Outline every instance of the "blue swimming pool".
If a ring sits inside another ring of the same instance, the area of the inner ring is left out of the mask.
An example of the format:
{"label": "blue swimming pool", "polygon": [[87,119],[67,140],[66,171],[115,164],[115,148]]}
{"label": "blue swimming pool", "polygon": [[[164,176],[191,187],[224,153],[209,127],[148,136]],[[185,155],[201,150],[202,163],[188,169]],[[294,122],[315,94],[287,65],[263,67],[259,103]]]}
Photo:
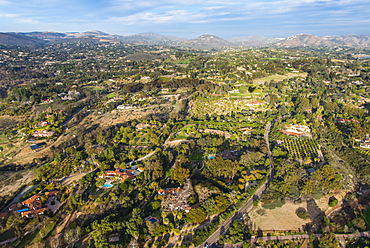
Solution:
{"label": "blue swimming pool", "polygon": [[103,185],[103,187],[108,188],[112,187],[114,185],[106,183]]}
{"label": "blue swimming pool", "polygon": [[29,210],[27,207],[26,209],[17,210],[16,212],[20,213],[18,212],[24,212]]}

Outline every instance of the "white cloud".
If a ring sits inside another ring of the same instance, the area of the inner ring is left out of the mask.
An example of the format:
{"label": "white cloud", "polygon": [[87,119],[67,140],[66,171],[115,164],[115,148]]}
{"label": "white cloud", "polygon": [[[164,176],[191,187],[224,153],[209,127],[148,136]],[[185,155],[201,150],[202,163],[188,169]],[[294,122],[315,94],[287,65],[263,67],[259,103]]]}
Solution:
{"label": "white cloud", "polygon": [[8,1],[4,0],[0,0],[0,5],[8,5],[11,3]]}
{"label": "white cloud", "polygon": [[172,10],[162,13],[155,13],[147,12],[135,14],[124,17],[110,18],[110,20],[124,22],[128,24],[147,23],[165,23],[182,22],[186,22],[190,23],[199,22],[205,17],[203,14],[195,13],[191,13],[185,10]]}
{"label": "white cloud", "polygon": [[4,17],[11,18],[17,17],[20,15],[16,14],[0,14],[0,17]]}

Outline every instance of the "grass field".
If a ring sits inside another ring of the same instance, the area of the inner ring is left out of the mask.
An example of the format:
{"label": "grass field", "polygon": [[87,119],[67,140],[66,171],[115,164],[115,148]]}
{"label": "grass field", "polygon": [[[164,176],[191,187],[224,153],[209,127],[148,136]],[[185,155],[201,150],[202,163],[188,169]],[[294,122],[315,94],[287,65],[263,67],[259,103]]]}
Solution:
{"label": "grass field", "polygon": [[109,99],[114,98],[116,95],[117,94],[113,92],[113,93],[108,94],[107,97]]}

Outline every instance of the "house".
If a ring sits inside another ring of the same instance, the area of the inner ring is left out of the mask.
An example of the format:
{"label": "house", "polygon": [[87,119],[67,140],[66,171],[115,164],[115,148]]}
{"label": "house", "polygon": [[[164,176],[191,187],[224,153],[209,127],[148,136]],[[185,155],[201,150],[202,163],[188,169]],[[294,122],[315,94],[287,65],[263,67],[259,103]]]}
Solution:
{"label": "house", "polygon": [[176,195],[180,190],[179,186],[178,188],[174,188],[160,189],[158,192],[159,195]]}
{"label": "house", "polygon": [[284,130],[281,130],[279,131],[285,134],[292,136],[300,136],[304,134],[309,134],[311,131],[309,127],[308,126],[292,124],[293,125],[286,126]]}
{"label": "house", "polygon": [[353,122],[357,122],[358,124],[358,121],[357,120],[349,119],[337,119],[338,122],[341,123]]}
{"label": "house", "polygon": [[54,131],[48,130],[38,130],[40,131],[36,131],[31,134],[35,137],[50,137],[54,135],[55,133]]}
{"label": "house", "polygon": [[117,110],[121,110],[130,109],[137,108],[137,106],[131,105],[119,105],[118,107],[117,105]]}
{"label": "house", "polygon": [[43,196],[53,197],[53,200],[55,200],[56,194],[60,191],[56,190],[51,190],[45,192],[34,195],[25,200],[21,202],[22,205],[27,207],[27,208],[15,211],[19,213],[20,213],[22,217],[25,217],[30,218],[36,215],[40,215],[45,213],[46,211],[51,210],[54,212],[57,210],[53,210],[50,206],[44,207],[43,206],[41,198]]}
{"label": "house", "polygon": [[38,195],[34,195],[22,202],[22,205],[29,207],[29,209],[33,209],[33,210],[37,209],[42,208],[42,204],[41,199],[42,194],[36,194]]}
{"label": "house", "polygon": [[40,215],[44,214],[44,213],[49,210],[48,209],[46,206],[45,208],[41,208],[28,211],[21,212],[21,216],[24,217],[31,218],[35,215],[37,214]]}
{"label": "house", "polygon": [[102,178],[106,178],[104,179],[111,178],[118,178],[122,180],[123,181],[127,179],[134,180],[136,179],[133,173],[135,171],[131,170],[122,170],[117,168],[115,171],[107,171],[102,175],[98,177]]}
{"label": "house", "polygon": [[52,190],[50,191],[44,192],[44,195],[49,196],[56,196],[59,191],[57,190]]}
{"label": "house", "polygon": [[189,206],[187,200],[190,196],[194,194],[193,188],[191,184],[190,180],[187,180],[182,189],[178,187],[179,188],[174,188],[160,189],[158,192],[159,195],[164,195],[165,197],[161,203],[161,209],[164,211],[168,211],[181,210],[185,211]]}
{"label": "house", "polygon": [[53,101],[53,99],[45,99],[40,101],[42,102],[40,103],[52,103]]}
{"label": "house", "polygon": [[249,127],[243,127],[245,128],[240,128],[240,132],[241,130],[243,134],[247,134],[251,133],[253,128]]}
{"label": "house", "polygon": [[39,126],[44,127],[48,126],[50,124],[46,121],[41,121],[43,122],[40,122]]}
{"label": "house", "polygon": [[360,143],[360,147],[367,149],[370,149],[370,139],[368,138],[369,139],[364,139],[362,143]]}
{"label": "house", "polygon": [[220,154],[223,159],[225,159],[232,160],[236,158],[232,155],[232,154],[230,150],[225,150],[220,153],[222,154]]}

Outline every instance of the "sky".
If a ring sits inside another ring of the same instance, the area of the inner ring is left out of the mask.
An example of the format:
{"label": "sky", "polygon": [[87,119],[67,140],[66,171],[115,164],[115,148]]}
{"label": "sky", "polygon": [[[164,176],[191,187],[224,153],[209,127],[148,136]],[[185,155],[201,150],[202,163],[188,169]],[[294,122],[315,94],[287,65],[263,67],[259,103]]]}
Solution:
{"label": "sky", "polygon": [[286,37],[302,33],[306,33],[319,36],[354,34],[370,35],[370,0],[364,0],[225,0],[0,0],[0,32],[19,32],[42,31],[67,32],[81,32],[93,30],[99,30],[110,34],[129,35],[145,32],[153,32],[165,35],[172,35],[185,38],[195,38],[206,33],[218,36],[225,39],[234,37],[251,36]]}

